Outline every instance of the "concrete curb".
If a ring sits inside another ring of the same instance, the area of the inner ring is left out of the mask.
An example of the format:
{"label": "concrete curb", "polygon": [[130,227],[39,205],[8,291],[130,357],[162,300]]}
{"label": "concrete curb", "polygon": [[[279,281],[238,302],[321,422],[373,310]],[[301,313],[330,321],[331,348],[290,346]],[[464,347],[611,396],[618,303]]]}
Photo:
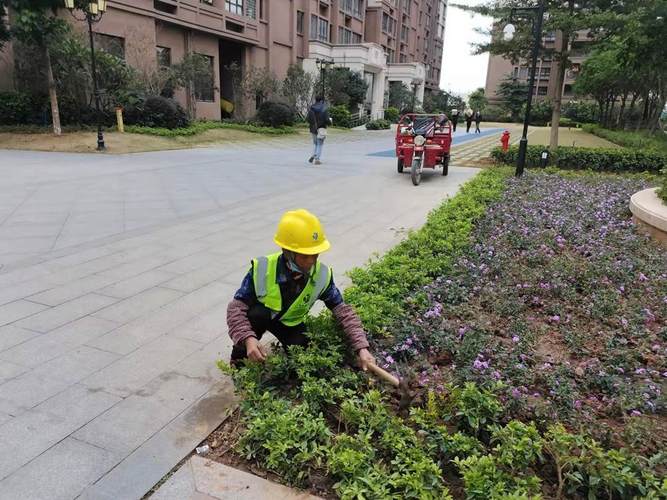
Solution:
{"label": "concrete curb", "polygon": [[649,188],[636,193],[631,197],[630,204],[630,209],[636,220],[645,226],[653,236],[661,242],[667,245],[667,207],[657,195],[658,188]]}

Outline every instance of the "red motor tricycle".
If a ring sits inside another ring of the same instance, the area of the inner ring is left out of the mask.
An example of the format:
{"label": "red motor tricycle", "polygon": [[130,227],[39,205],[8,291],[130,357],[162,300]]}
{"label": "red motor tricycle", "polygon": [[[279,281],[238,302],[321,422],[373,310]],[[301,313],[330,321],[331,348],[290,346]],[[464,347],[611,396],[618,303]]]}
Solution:
{"label": "red motor tricycle", "polygon": [[396,135],[397,172],[402,173],[406,166],[411,169],[411,178],[414,185],[419,185],[423,168],[434,168],[439,165],[443,167],[442,175],[447,176],[450,157],[450,151],[452,139],[452,123],[438,115],[409,113],[402,116],[398,124]]}

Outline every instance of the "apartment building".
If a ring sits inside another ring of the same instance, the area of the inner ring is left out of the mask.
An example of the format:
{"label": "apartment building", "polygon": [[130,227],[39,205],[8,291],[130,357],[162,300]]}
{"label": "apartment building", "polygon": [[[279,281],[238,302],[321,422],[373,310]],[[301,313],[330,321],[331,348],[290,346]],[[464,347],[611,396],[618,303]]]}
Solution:
{"label": "apartment building", "polygon": [[[486,81],[485,92],[491,104],[497,104],[503,100],[497,93],[498,86],[505,78],[510,77],[517,81],[528,84],[529,76],[529,65],[527,61],[521,61],[515,64],[501,56],[491,55],[489,59]],[[566,100],[574,97],[573,87],[582,65],[588,53],[591,40],[585,30],[577,33],[570,45],[570,58],[572,62],[572,67],[566,70],[562,90],[564,99]],[[558,85],[556,81],[557,63],[547,52],[539,58],[536,70],[533,97],[538,100],[552,100],[556,94]],[[541,45],[546,49],[553,49],[560,43],[559,34],[551,32],[544,35]]]}
{"label": "apartment building", "polygon": [[[400,81],[416,88],[418,100],[422,100],[425,91],[437,89],[440,76],[447,0],[109,0],[107,14],[94,26],[96,43],[140,70],[148,70],[179,61],[189,52],[207,56],[214,71],[215,81],[211,88],[195,88],[196,109],[199,117],[220,119],[220,99],[232,100],[234,91],[231,76],[225,68],[235,61],[243,67],[268,67],[280,78],[284,77],[290,64],[299,63],[308,71],[317,73],[317,59],[324,59],[362,73],[370,85],[364,111],[376,116],[382,113],[390,82]],[[11,75],[12,55],[10,44],[0,56],[0,73]],[[188,97],[184,91],[175,96],[184,106]],[[0,88],[11,85],[11,78],[0,79]],[[85,29],[84,23],[79,23],[76,29]]]}

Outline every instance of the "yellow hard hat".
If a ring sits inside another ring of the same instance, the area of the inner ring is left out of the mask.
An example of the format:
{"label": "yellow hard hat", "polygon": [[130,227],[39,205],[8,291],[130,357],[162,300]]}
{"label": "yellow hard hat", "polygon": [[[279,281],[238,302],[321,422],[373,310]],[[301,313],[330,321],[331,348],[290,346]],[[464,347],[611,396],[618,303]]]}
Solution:
{"label": "yellow hard hat", "polygon": [[274,242],[283,249],[306,255],[313,255],[321,253],[329,249],[330,244],[325,235],[321,223],[317,217],[305,209],[300,209],[286,212],[282,217],[278,225],[277,231],[274,237]]}

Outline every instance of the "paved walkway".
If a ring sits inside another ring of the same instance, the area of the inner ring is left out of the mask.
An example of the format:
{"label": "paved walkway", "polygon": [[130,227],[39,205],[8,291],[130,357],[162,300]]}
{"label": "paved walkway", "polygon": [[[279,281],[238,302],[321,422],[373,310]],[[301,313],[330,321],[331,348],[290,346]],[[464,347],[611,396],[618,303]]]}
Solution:
{"label": "paved walkway", "polygon": [[343,272],[397,243],[408,229],[422,225],[427,213],[477,172],[473,169],[452,167],[448,177],[426,173],[419,188],[411,185],[409,175],[396,174],[394,161],[367,155],[392,143],[387,132],[333,136],[325,148],[325,164],[316,168],[304,162],[306,143],[299,139],[253,145],[116,156],[51,154],[0,151],[0,197],[4,211],[0,286],[0,499],[130,499],[139,498],[223,420],[233,404],[231,383],[220,375],[213,362],[228,357],[230,345],[225,326],[225,308],[253,256],[275,251],[271,239],[279,215],[286,209],[304,206],[321,216],[333,245],[325,260],[336,269],[337,282],[344,286],[348,281]]}

